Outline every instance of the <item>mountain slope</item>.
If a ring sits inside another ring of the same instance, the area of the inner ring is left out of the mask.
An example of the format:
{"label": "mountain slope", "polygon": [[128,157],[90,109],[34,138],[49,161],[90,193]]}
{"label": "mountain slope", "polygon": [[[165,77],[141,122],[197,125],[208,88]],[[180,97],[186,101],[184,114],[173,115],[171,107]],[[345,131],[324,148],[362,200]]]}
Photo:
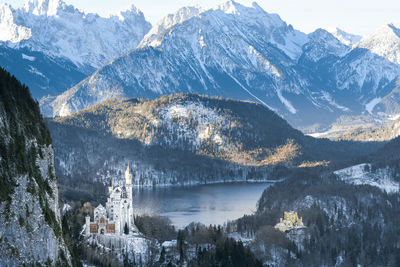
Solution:
{"label": "mountain slope", "polygon": [[[107,63],[112,59],[136,47],[151,26],[145,19],[143,14],[133,6],[128,10],[110,18],[104,18],[94,14],[87,14],[60,0],[28,0],[23,8],[13,9],[10,5],[4,4],[0,6],[0,47],[2,51],[0,55],[1,64],[29,86],[34,97],[38,99],[48,95],[57,95],[76,84],[96,69]],[[66,81],[60,81],[60,77],[66,78]],[[21,59],[26,61],[21,66]]]}
{"label": "mountain slope", "polygon": [[259,104],[187,94],[178,94],[162,97],[154,100],[126,99],[110,100],[66,117],[56,118],[48,123],[54,140],[56,171],[65,192],[71,197],[78,187],[84,193],[91,190],[93,194],[102,195],[100,184],[107,184],[111,177],[121,177],[120,172],[128,162],[132,162],[135,169],[136,185],[159,185],[208,183],[213,182],[274,179],[285,172],[279,173],[281,169],[311,166],[319,166],[345,160],[375,151],[375,144],[359,144],[347,142],[334,142],[324,139],[319,140],[305,136],[301,132],[296,130],[272,111]]}
{"label": "mountain slope", "polygon": [[342,140],[367,141],[388,141],[394,139],[400,135],[400,119],[396,119],[396,120],[385,126],[374,128],[360,128],[344,133],[337,139]]}
{"label": "mountain slope", "polygon": [[198,8],[185,8],[172,15],[168,16],[152,29],[136,49],[114,60],[51,102],[41,106],[42,110],[51,111],[46,116],[64,116],[113,97],[137,97],[154,98],[165,94],[189,92],[256,101],[273,110],[297,127],[316,124],[329,124],[341,115],[359,115],[370,110],[375,101],[386,96],[393,88],[393,81],[397,78],[400,68],[398,64],[381,55],[362,47],[351,48],[326,31],[320,29],[308,35],[298,31],[280,19],[279,15],[266,13],[256,4],[250,7],[242,6],[232,0],[213,9],[203,11]]}
{"label": "mountain slope", "polygon": [[35,52],[25,48],[14,49],[4,46],[0,46],[0,65],[14,75],[23,83],[29,86],[32,95],[35,99],[39,99],[45,96],[60,94],[86,77],[87,73],[83,72],[75,65],[70,61],[66,59],[56,58],[52,58],[41,52]]}
{"label": "mountain slope", "polygon": [[53,154],[50,135],[40,114],[38,104],[32,100],[27,88],[23,86],[12,76],[0,68],[0,180],[0,266],[11,266],[56,264],[64,266],[71,266],[71,257],[63,238],[58,201],[58,191],[56,178],[54,172]]}

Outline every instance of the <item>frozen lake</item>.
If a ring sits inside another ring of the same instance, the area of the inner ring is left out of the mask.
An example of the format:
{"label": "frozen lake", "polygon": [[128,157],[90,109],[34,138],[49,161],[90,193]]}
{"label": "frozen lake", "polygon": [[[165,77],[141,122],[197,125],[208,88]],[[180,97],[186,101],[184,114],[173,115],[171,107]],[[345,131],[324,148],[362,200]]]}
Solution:
{"label": "frozen lake", "polygon": [[228,183],[226,184],[218,184],[202,185],[187,187],[178,187],[134,189],[134,195],[133,200],[135,213],[140,214],[156,214],[170,218],[173,224],[178,227],[183,227],[193,222],[200,222],[206,225],[213,224],[222,224],[228,220],[233,220],[242,217],[243,215],[253,213],[256,209],[257,202],[263,191],[272,183]]}

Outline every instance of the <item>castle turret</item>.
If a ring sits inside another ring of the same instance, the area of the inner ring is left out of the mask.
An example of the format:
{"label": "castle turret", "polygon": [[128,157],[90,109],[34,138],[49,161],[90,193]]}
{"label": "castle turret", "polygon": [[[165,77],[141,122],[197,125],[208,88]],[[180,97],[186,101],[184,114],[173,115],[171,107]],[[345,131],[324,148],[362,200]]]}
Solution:
{"label": "castle turret", "polygon": [[114,185],[113,187],[113,181],[111,178],[110,181],[108,188],[109,193],[108,194],[110,195],[112,193]]}
{"label": "castle turret", "polygon": [[90,234],[90,216],[86,216],[85,218],[86,222],[85,227],[85,234],[88,235]]}
{"label": "castle turret", "polygon": [[132,206],[133,204],[133,198],[132,194],[133,194],[132,178],[133,176],[131,170],[130,165],[129,163],[125,172],[125,186],[128,199],[128,204],[126,208],[127,216],[127,222],[129,227],[133,226],[134,225],[133,210]]}

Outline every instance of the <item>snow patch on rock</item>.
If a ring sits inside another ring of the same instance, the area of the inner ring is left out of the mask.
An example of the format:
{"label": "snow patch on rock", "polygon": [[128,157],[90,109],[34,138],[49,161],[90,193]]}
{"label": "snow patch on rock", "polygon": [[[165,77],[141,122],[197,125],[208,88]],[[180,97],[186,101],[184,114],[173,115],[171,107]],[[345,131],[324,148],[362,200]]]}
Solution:
{"label": "snow patch on rock", "polygon": [[374,107],[378,104],[379,104],[382,99],[383,98],[378,97],[373,99],[365,105],[365,107],[366,111],[370,114],[372,114]]}
{"label": "snow patch on rock", "polygon": [[293,114],[296,114],[297,111],[293,106],[287,99],[283,97],[282,92],[279,90],[276,91],[278,96],[280,100],[285,106],[288,110],[290,112]]}
{"label": "snow patch on rock", "polygon": [[31,56],[25,55],[27,54],[22,54],[22,58],[28,60],[32,62],[36,60],[36,58]]}

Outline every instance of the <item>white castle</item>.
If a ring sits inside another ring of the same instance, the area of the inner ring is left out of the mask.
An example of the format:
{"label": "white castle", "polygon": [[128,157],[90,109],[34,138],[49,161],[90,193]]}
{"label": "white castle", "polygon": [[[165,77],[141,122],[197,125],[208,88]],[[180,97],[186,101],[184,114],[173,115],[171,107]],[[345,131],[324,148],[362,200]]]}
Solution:
{"label": "white castle", "polygon": [[136,230],[134,223],[133,204],[132,199],[132,174],[129,163],[125,172],[125,173],[125,185],[121,187],[121,186],[112,184],[108,187],[109,195],[105,209],[100,203],[94,210],[94,220],[90,222],[90,216],[86,216],[86,223],[85,234],[123,234],[127,231],[131,232]]}

